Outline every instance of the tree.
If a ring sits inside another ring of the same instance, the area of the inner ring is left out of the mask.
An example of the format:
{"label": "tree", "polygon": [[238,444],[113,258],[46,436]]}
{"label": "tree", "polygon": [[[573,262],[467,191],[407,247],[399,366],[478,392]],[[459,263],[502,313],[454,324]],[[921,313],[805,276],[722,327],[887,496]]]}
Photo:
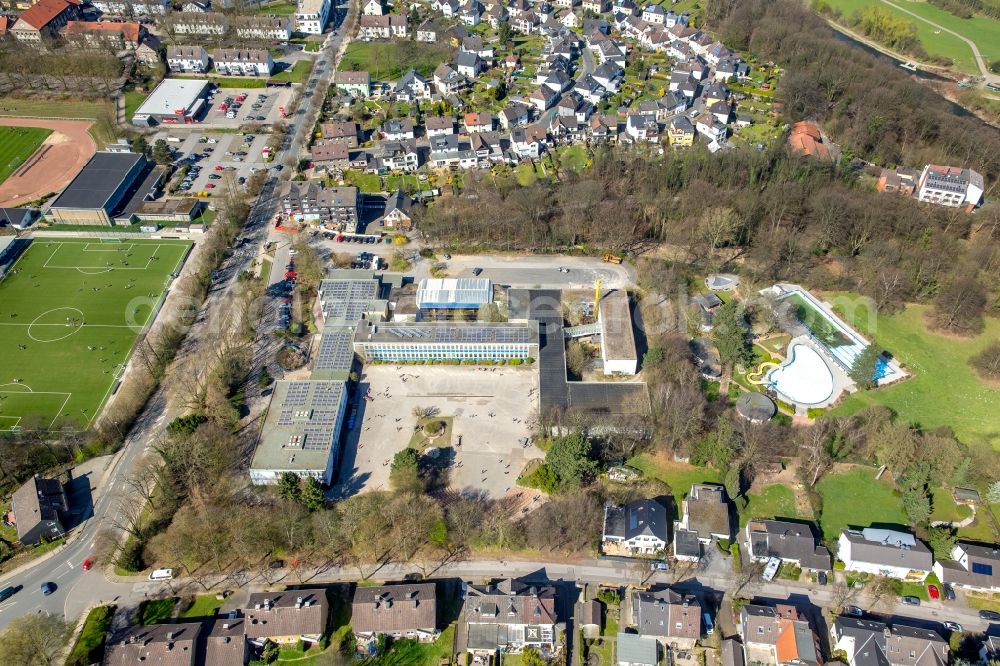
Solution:
{"label": "tree", "polygon": [[512,39],[512,30],[508,21],[500,21],[498,28],[498,37],[499,43],[503,46],[508,45]]}
{"label": "tree", "polygon": [[932,325],[941,330],[961,335],[974,335],[980,333],[984,326],[983,311],[987,301],[985,293],[978,281],[973,278],[959,277],[946,287],[935,300],[931,316]]}
{"label": "tree", "polygon": [[577,487],[589,481],[597,473],[597,463],[590,458],[592,447],[590,442],[579,433],[576,433],[556,439],[546,455],[546,464],[557,475],[561,487]]}
{"label": "tree", "polygon": [[988,501],[992,503],[1000,503],[1000,481],[994,481],[989,485],[986,496]]}
{"label": "tree", "polygon": [[969,360],[970,364],[983,379],[994,381],[1000,380],[1000,342],[993,342],[984,349]]}
{"label": "tree", "polygon": [[521,658],[521,664],[524,666],[547,666],[546,662],[542,657],[539,651],[533,647],[527,647],[522,651]]}
{"label": "tree", "polygon": [[714,339],[723,363],[736,363],[744,366],[750,363],[753,357],[751,348],[747,334],[748,330],[745,315],[739,302],[732,300],[720,307],[714,316]]}
{"label": "tree", "polygon": [[408,447],[401,450],[394,455],[390,468],[390,483],[393,489],[399,491],[413,491],[422,492],[426,485],[421,477],[420,464],[420,454],[416,449]]}
{"label": "tree", "polygon": [[157,139],[154,143],[151,154],[154,161],[158,164],[164,165],[172,161],[172,153],[170,148],[166,141],[162,139]]}
{"label": "tree", "polygon": [[306,478],[302,485],[300,500],[303,506],[311,512],[319,509],[323,507],[325,503],[325,498],[322,486],[318,480],[311,476]]}
{"label": "tree", "polygon": [[279,478],[277,486],[277,492],[279,496],[296,502],[301,501],[301,480],[298,474],[294,472],[283,472]]}
{"label": "tree", "polygon": [[928,543],[933,551],[935,559],[942,560],[951,559],[951,552],[957,540],[956,534],[952,529],[943,527],[933,527],[928,530]]}
{"label": "tree", "polygon": [[137,135],[130,143],[131,152],[142,154],[148,154],[149,148],[148,143],[143,135]]}
{"label": "tree", "polygon": [[12,621],[0,637],[0,663],[9,664],[20,664],[26,666],[48,666],[62,663],[61,653],[69,637],[69,627],[62,617],[45,613],[21,616]]}
{"label": "tree", "polygon": [[868,390],[876,386],[878,366],[883,353],[873,340],[862,352],[856,359],[849,372],[850,377],[860,389]]}

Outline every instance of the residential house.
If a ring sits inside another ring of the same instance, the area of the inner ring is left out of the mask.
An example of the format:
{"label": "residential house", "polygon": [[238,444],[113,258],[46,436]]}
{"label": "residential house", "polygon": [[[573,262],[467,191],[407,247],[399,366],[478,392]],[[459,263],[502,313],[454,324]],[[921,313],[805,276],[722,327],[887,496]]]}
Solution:
{"label": "residential house", "polygon": [[97,0],[91,4],[103,14],[130,16],[134,17],[145,16],[164,16],[170,7],[168,0]]}
{"label": "residential house", "polygon": [[456,0],[443,0],[436,3],[436,9],[442,13],[445,18],[456,18],[461,10],[461,4]]}
{"label": "residential house", "polygon": [[597,142],[612,142],[616,141],[618,133],[618,123],[616,117],[597,114],[591,116],[589,123],[589,132],[592,139]]}
{"label": "residential house", "polygon": [[334,75],[334,86],[337,91],[341,93],[360,98],[366,98],[371,96],[371,81],[369,72],[365,71],[337,71]]}
{"label": "residential house", "polygon": [[9,33],[18,41],[24,43],[40,43],[43,37],[50,38],[55,37],[59,29],[80,15],[80,8],[78,3],[65,0],[40,0],[21,13],[13,27],[9,29]]}
{"label": "residential house", "polygon": [[846,570],[863,572],[905,580],[921,582],[929,575],[933,567],[933,556],[928,547],[911,533],[887,529],[869,527],[861,530],[847,529],[842,531],[838,541],[838,559],[844,562]]}
{"label": "residential house", "polygon": [[478,3],[473,1],[459,11],[459,19],[464,25],[472,27],[479,25],[481,22],[481,18],[483,10],[482,6]]}
{"label": "residential house", "polygon": [[[969,212],[981,203],[985,191],[983,176],[975,171],[958,167],[928,165],[923,168],[918,184],[917,197],[919,201],[950,207],[963,207]],[[20,25],[20,20],[14,30]]]}
{"label": "residential house", "polygon": [[526,647],[536,647],[545,655],[555,647],[557,618],[556,611],[556,587],[548,585],[536,585],[510,579],[506,579],[485,585],[466,584],[462,618],[467,626],[467,649],[474,654],[495,654],[498,649],[506,651],[519,651]]}
{"label": "residential house", "polygon": [[501,23],[509,21],[510,16],[507,9],[498,3],[494,4],[485,11],[482,18],[489,24],[492,29],[498,30]]}
{"label": "residential house", "polygon": [[121,22],[103,22],[70,20],[66,22],[65,35],[68,41],[74,43],[83,48],[113,49],[114,51],[129,50],[133,51],[138,48],[146,31],[138,22],[131,21]]}
{"label": "residential house", "polygon": [[396,85],[393,91],[393,95],[396,100],[408,102],[420,99],[428,99],[431,95],[431,88],[429,81],[411,69],[404,75]]}
{"label": "residential house", "polygon": [[645,142],[654,143],[659,140],[659,126],[654,115],[634,114],[629,114],[626,120],[625,134],[634,142]]}
{"label": "residential house", "polygon": [[695,122],[695,127],[698,133],[704,136],[711,141],[720,142],[726,138],[728,134],[728,129],[726,125],[719,122],[712,113],[705,111],[698,115]]}
{"label": "residential house", "polygon": [[249,641],[258,646],[269,640],[280,645],[293,645],[301,641],[313,644],[318,643],[327,631],[329,608],[325,590],[321,588],[279,591],[275,592],[259,592],[250,594],[243,614],[245,618],[246,636]]}
{"label": "residential house", "polygon": [[481,167],[486,168],[492,163],[499,163],[503,162],[515,164],[518,160],[510,154],[509,137],[496,132],[477,132],[469,136],[470,147],[475,153]]}
{"label": "residential house", "polygon": [[166,50],[167,64],[171,72],[184,72],[203,73],[208,71],[210,60],[207,52],[202,46],[180,45],[169,45]]}
{"label": "residential house", "polygon": [[602,624],[603,606],[602,602],[595,599],[590,599],[579,604],[575,619],[576,625],[587,639],[595,639],[600,637]]}
{"label": "residential house", "polygon": [[617,666],[657,666],[661,663],[658,642],[654,639],[635,634],[625,633],[618,633],[615,643],[615,652],[617,656]]}
{"label": "residential house", "polygon": [[746,524],[744,535],[748,554],[754,560],[765,561],[772,557],[777,557],[784,563],[791,563],[803,569],[815,571],[826,571],[831,569],[831,556],[829,551],[819,543],[819,538],[812,524],[782,520],[751,520]]}
{"label": "residential house", "polygon": [[325,29],[331,10],[331,0],[297,0],[297,7],[293,17],[296,31],[308,34],[322,34]]}
{"label": "residential house", "polygon": [[599,43],[596,49],[596,54],[601,64],[611,64],[618,68],[624,68],[626,64],[626,58],[624,46],[612,40],[606,40]]}
{"label": "residential house", "polygon": [[378,147],[380,151],[379,160],[382,170],[410,173],[417,170],[421,166],[420,155],[413,140],[402,140],[398,141],[384,141],[379,143]]}
{"label": "residential house", "polygon": [[957,542],[951,550],[951,559],[935,561],[932,569],[942,583],[961,587],[972,590],[990,592],[1000,591],[1000,546],[976,544],[965,542]]}
{"label": "residential house", "polygon": [[385,121],[379,129],[383,139],[395,141],[415,138],[415,129],[413,120],[410,118],[393,118]]}
{"label": "residential house", "polygon": [[716,65],[714,76],[715,80],[724,82],[734,80],[743,81],[749,77],[749,67],[744,63],[728,58],[720,60]]}
{"label": "residential house", "polygon": [[724,125],[729,123],[731,115],[731,109],[729,103],[722,101],[717,101],[707,106],[708,111],[712,114],[716,121]]}
{"label": "residential house", "polygon": [[[287,217],[301,222],[316,223],[323,227],[354,233],[357,227],[358,213],[358,189],[354,187],[346,187],[324,188],[321,183],[313,181],[292,181],[287,184],[286,193],[282,199],[282,208]],[[349,150],[343,144],[339,144],[344,151]]]}
{"label": "residential house", "polygon": [[310,149],[310,160],[317,170],[343,169],[352,168],[352,156],[357,157],[349,144],[344,142],[324,142],[316,142]]}
{"label": "residential house", "polygon": [[665,646],[675,646],[680,649],[691,649],[701,636],[702,616],[702,608],[696,597],[667,588],[647,591],[633,591],[631,601],[632,614],[631,623],[639,636],[655,639]]}
{"label": "residential house", "polygon": [[433,74],[433,79],[434,85],[438,92],[443,95],[449,95],[454,94],[468,86],[470,81],[456,70],[446,63],[441,63],[435,70]]}
{"label": "residential house", "polygon": [[555,70],[545,75],[542,85],[547,87],[557,93],[561,93],[572,87],[574,82],[567,73],[559,70]]}
{"label": "residential house", "polygon": [[212,53],[214,68],[217,73],[224,76],[253,76],[262,77],[269,76],[273,70],[274,65],[270,52],[266,49],[215,49]]}
{"label": "residential house", "polygon": [[407,19],[405,15],[399,14],[390,14],[374,16],[366,15],[359,18],[359,35],[363,38],[371,40],[380,39],[390,39],[396,37],[406,38],[407,34]]}
{"label": "residential house", "polygon": [[649,4],[642,10],[641,19],[647,23],[660,26],[664,25],[667,13],[667,11],[660,4]]}
{"label": "residential house", "polygon": [[594,79],[590,73],[584,75],[577,80],[573,89],[575,93],[588,102],[595,105],[600,103],[602,99],[608,95],[608,91]]}
{"label": "residential house", "polygon": [[495,54],[495,50],[493,46],[485,42],[480,35],[472,35],[463,39],[460,47],[460,51],[474,53],[481,59],[485,61],[492,61]]}
{"label": "residential house", "polygon": [[995,663],[1000,661],[1000,636],[988,634],[984,639],[979,651],[980,663],[985,664]]}
{"label": "residential house", "polygon": [[488,132],[493,130],[494,118],[492,114],[488,112],[472,112],[465,114],[464,123],[466,130],[470,134],[478,132]]}
{"label": "residential house", "polygon": [[529,107],[518,102],[512,102],[506,106],[501,113],[499,118],[500,124],[503,129],[508,130],[513,127],[526,124],[530,121],[530,112]]}
{"label": "residential house", "polygon": [[[697,483],[692,485],[690,492],[682,502],[682,516],[680,521],[676,521],[674,527],[674,544],[675,556],[679,559],[692,559],[696,560],[700,558],[700,547],[696,553],[692,548],[694,541],[704,545],[710,544],[713,539],[732,541],[731,519],[729,505],[724,487],[718,485]],[[683,552],[679,552],[678,543],[685,547]]]}
{"label": "residential house", "polygon": [[168,19],[168,29],[175,35],[223,36],[228,32],[229,26],[228,18],[224,14],[217,12],[181,12],[169,14]]}
{"label": "residential house", "polygon": [[182,4],[181,9],[182,12],[191,13],[205,13],[211,11],[211,3],[207,0],[188,0]]}
{"label": "residential house", "polygon": [[591,76],[600,85],[612,94],[617,93],[624,78],[624,72],[620,67],[610,62],[606,62],[595,69]]}
{"label": "residential house", "polygon": [[437,628],[437,603],[434,583],[421,583],[369,587],[357,586],[352,603],[351,628],[355,636],[362,641],[370,641],[379,636],[387,636],[397,639],[412,639],[425,642],[435,640],[439,634]]}
{"label": "residential house", "polygon": [[392,229],[398,229],[405,232],[411,231],[414,227],[414,221],[412,214],[413,198],[398,189],[387,197],[383,214],[381,218],[381,226]]}
{"label": "residential house", "polygon": [[24,484],[11,496],[11,507],[18,538],[22,544],[29,545],[37,544],[43,538],[51,540],[63,536],[65,532],[63,521],[69,509],[67,497],[62,485],[57,479],[45,479],[35,475]]}
{"label": "residential house", "polygon": [[656,554],[666,549],[668,536],[667,516],[664,506],[654,499],[639,499],[620,506],[610,503],[605,506],[604,524],[602,540],[606,544],[614,544],[619,548],[631,554]]}
{"label": "residential house", "polygon": [[555,104],[558,99],[559,94],[546,86],[541,86],[526,96],[526,101],[536,107],[539,111],[543,112]]}
{"label": "residential house", "polygon": [[668,141],[671,146],[682,147],[688,147],[693,145],[695,136],[695,129],[688,116],[680,115],[671,120],[666,130]]}
{"label": "residential house", "polygon": [[108,641],[103,662],[106,666],[131,666],[142,663],[172,665],[194,665],[202,626],[198,621],[189,623],[155,624],[130,628],[122,639],[114,642]]}
{"label": "residential house", "polygon": [[[200,656],[196,657],[195,663],[216,666],[242,666],[248,662],[250,656],[249,647],[245,635],[245,619],[227,614],[213,619],[202,624],[202,630],[199,635]],[[164,661],[151,661],[152,664],[165,664],[169,662]]]}
{"label": "residential house", "polygon": [[256,16],[236,16],[231,19],[231,26],[238,38],[250,40],[266,40],[287,41],[292,37],[292,24],[288,18],[270,15],[258,15]]}
{"label": "residential house", "polygon": [[428,18],[417,28],[415,36],[417,41],[427,43],[434,43],[438,41],[439,37],[442,33],[441,29],[433,19]]}
{"label": "residential house", "polygon": [[362,4],[362,14],[369,16],[380,16],[386,13],[381,0],[365,0]]}
{"label": "residential house", "polygon": [[784,604],[769,606],[749,604],[740,611],[739,633],[743,641],[746,662],[779,666],[823,666],[819,639],[806,618],[795,606]]}
{"label": "residential house", "polygon": [[725,59],[731,59],[735,57],[732,52],[720,42],[716,41],[709,46],[704,55],[709,64],[716,65],[721,61]]}
{"label": "residential house", "polygon": [[426,136],[431,137],[455,134],[455,118],[448,116],[430,116],[425,118],[424,124]]}
{"label": "residential house", "polygon": [[728,100],[729,96],[729,91],[721,84],[717,82],[711,82],[703,91],[702,96],[705,101],[706,105],[710,105],[720,101],[724,102]]}
{"label": "residential house", "polygon": [[920,174],[916,170],[903,167],[899,167],[893,170],[887,169],[883,169],[877,184],[878,191],[883,192],[899,193],[905,196],[911,196],[915,193]]}
{"label": "residential house", "polygon": [[455,68],[459,74],[469,79],[475,79],[481,71],[485,69],[484,63],[475,52],[460,51],[457,56]]}
{"label": "residential house", "polygon": [[538,16],[533,11],[524,11],[512,17],[510,21],[511,28],[524,34],[530,34],[535,31],[536,26],[540,23]]}
{"label": "residential house", "polygon": [[433,137],[429,139],[429,162],[433,168],[467,169],[476,167],[480,159],[472,148],[468,137],[453,134]]}
{"label": "residential house", "polygon": [[512,152],[520,158],[525,159],[537,159],[545,149],[547,137],[547,128],[537,123],[526,127],[515,127],[510,134],[510,144]]}
{"label": "residential house", "polygon": [[609,0],[582,0],[581,7],[584,11],[590,11],[596,14],[602,14],[611,11],[611,4]]}
{"label": "residential house", "polygon": [[832,650],[845,652],[848,666],[947,666],[950,660],[948,643],[934,630],[901,625],[890,625],[871,620],[839,615],[834,621],[831,633],[833,641]]}
{"label": "residential house", "polygon": [[582,24],[582,19],[580,15],[570,10],[563,10],[558,20],[561,24],[567,28],[572,29],[580,28]]}
{"label": "residential house", "polygon": [[160,52],[161,46],[160,41],[156,36],[147,33],[143,38],[140,44],[135,50],[135,55],[137,62],[148,67],[153,67],[159,65],[161,61],[160,56]]}
{"label": "residential house", "polygon": [[831,153],[823,138],[819,128],[814,122],[806,121],[799,121],[792,126],[788,141],[790,151],[796,155],[827,161],[832,159]]}
{"label": "residential house", "polygon": [[364,134],[361,125],[354,121],[333,121],[320,124],[320,131],[323,140],[328,143],[332,142],[345,144],[349,147],[357,147],[364,138]]}

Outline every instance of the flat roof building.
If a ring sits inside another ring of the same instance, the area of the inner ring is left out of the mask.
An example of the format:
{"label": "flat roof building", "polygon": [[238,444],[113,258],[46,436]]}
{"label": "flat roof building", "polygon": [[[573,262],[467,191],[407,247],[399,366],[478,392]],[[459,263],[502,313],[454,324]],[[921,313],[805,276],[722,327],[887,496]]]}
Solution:
{"label": "flat roof building", "polygon": [[167,78],[162,81],[136,111],[132,119],[133,125],[146,126],[161,124],[187,124],[196,122],[205,109],[205,96],[210,85],[208,81],[195,79],[175,79]]}
{"label": "flat roof building", "polygon": [[492,301],[492,284],[490,280],[485,278],[425,278],[420,281],[417,290],[417,304],[420,309],[476,309]]}
{"label": "flat roof building", "polygon": [[369,361],[403,362],[437,360],[478,361],[486,360],[497,361],[524,360],[537,357],[539,346],[538,326],[535,321],[520,324],[472,322],[395,322],[386,324],[362,323],[355,332],[354,351]]}
{"label": "flat roof building", "polygon": [[[80,171],[50,206],[46,216],[55,223],[85,225],[111,225],[136,193],[141,189],[149,189],[148,176],[154,172],[145,157],[140,153],[97,152]],[[153,180],[151,187],[155,189],[158,179]],[[139,199],[145,198],[145,191]]]}
{"label": "flat roof building", "polygon": [[327,485],[332,481],[339,448],[339,439],[347,400],[346,381],[280,381],[276,383],[270,405],[250,467],[251,482],[258,485],[275,484],[284,472],[293,472],[303,477],[312,476]]}
{"label": "flat roof building", "polygon": [[628,294],[620,289],[606,293],[600,300],[598,306],[599,310],[598,317],[601,333],[601,353],[603,361],[603,370],[605,375],[617,374],[634,375],[638,369],[638,358],[632,325]]}

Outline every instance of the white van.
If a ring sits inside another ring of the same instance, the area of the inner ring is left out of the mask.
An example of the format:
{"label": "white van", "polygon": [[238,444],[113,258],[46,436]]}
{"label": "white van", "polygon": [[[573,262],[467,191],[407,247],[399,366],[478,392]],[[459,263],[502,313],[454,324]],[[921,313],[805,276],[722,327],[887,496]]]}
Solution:
{"label": "white van", "polygon": [[151,581],[168,581],[173,579],[173,573],[172,569],[157,569],[150,574],[148,578]]}

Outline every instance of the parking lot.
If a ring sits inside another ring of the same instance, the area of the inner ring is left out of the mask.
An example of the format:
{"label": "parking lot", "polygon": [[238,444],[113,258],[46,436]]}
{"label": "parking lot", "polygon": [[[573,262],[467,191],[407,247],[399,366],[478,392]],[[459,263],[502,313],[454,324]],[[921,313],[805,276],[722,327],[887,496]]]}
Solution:
{"label": "parking lot", "polygon": [[[202,124],[214,127],[235,128],[248,123],[256,123],[270,125],[284,118],[280,109],[289,109],[294,93],[292,88],[249,88],[245,89],[221,88],[213,91],[208,98],[209,107],[202,120]],[[242,100],[238,100],[242,96],[246,97]]]}
{"label": "parking lot", "polygon": [[254,169],[273,168],[276,164],[264,161],[262,153],[270,138],[270,134],[243,134],[217,133],[166,129],[155,134],[151,141],[164,138],[174,152],[175,159],[183,159],[193,155],[198,155],[189,172],[192,177],[188,188],[179,190],[178,194],[196,195],[200,192],[206,192],[210,195],[219,190],[224,181],[223,177],[227,171],[232,173],[235,179],[248,179]]}
{"label": "parking lot", "polygon": [[339,496],[348,496],[364,490],[381,490],[389,488],[389,471],[393,456],[408,445],[417,425],[414,407],[437,408],[439,417],[451,420],[451,440],[438,445],[437,460],[447,467],[451,490],[466,493],[472,492],[495,498],[516,492],[516,480],[528,460],[543,457],[543,453],[531,441],[530,415],[537,414],[537,373],[530,367],[368,365],[361,379],[361,395],[370,390],[373,400],[360,400],[353,430],[348,431],[335,494]]}

